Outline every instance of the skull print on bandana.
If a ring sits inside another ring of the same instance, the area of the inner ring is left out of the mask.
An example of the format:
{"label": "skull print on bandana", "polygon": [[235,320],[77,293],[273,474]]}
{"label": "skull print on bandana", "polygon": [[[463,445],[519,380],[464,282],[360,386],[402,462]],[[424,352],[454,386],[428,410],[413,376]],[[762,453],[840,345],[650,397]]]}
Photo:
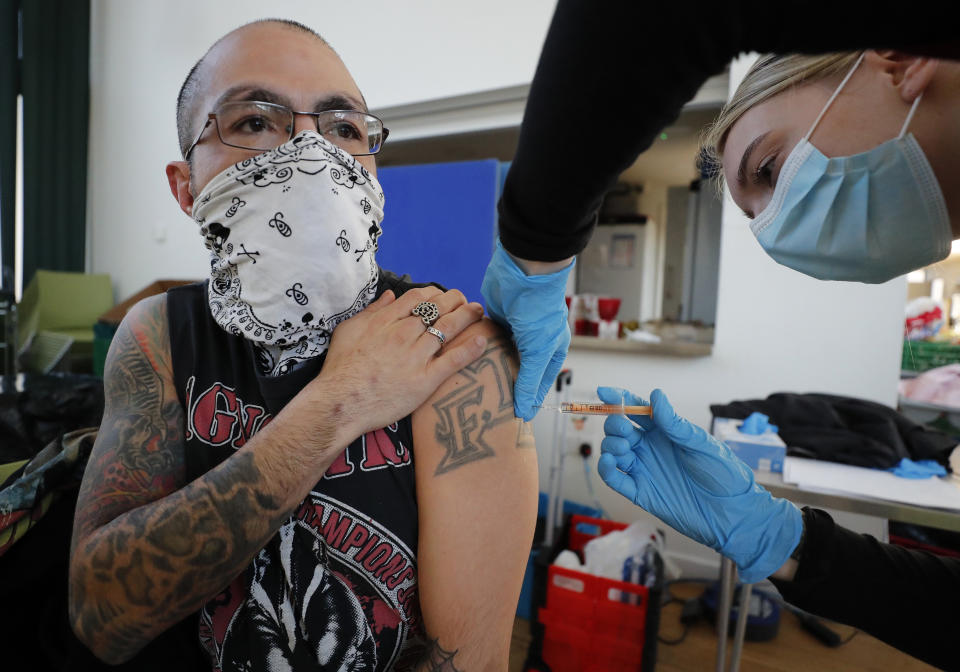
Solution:
{"label": "skull print on bandana", "polygon": [[255,344],[261,371],[271,376],[285,373],[294,364],[325,352],[334,327],[364,309],[375,297],[379,272],[375,259],[383,216],[384,195],[378,181],[352,156],[312,131],[305,131],[275,149],[239,162],[213,178],[195,199],[193,214],[211,254],[211,278],[208,291],[210,312],[217,323],[228,332],[245,337]]}

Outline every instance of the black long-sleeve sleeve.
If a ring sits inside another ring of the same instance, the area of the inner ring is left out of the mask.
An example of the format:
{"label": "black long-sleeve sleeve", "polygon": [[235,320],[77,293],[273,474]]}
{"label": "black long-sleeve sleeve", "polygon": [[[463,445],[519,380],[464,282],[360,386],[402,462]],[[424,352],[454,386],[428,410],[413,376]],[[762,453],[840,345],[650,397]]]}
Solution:
{"label": "black long-sleeve sleeve", "polygon": [[555,262],[580,252],[589,241],[603,195],[664,127],[670,124],[708,78],[721,71],[732,58],[744,52],[813,53],[864,48],[897,48],[916,54],[960,58],[960,41],[952,14],[956,4],[937,0],[920,0],[908,6],[871,0],[732,0],[721,2],[644,2],[640,0],[559,0],[530,90],[517,148],[499,206],[501,240],[506,249],[520,258]]}
{"label": "black long-sleeve sleeve", "polygon": [[960,661],[955,638],[960,629],[960,559],[948,558],[882,543],[868,535],[858,534],[837,525],[827,513],[806,507],[803,512],[805,531],[802,553],[794,580],[789,582],[772,580],[787,601],[805,611],[856,627],[901,650],[942,669],[960,670]]}

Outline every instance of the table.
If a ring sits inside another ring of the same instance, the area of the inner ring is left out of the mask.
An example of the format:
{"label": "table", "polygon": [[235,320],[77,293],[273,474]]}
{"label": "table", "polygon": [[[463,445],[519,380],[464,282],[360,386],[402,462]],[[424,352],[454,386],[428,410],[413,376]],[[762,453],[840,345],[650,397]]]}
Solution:
{"label": "table", "polygon": [[[960,532],[960,511],[937,509],[884,500],[868,498],[851,494],[820,492],[785,483],[782,474],[755,470],[755,479],[775,496],[809,505],[884,518],[891,520]],[[735,582],[736,569],[732,561],[722,556],[721,562],[720,597],[717,618],[718,646],[716,672],[724,672],[726,659],[727,632]],[[731,651],[729,672],[737,672],[745,633],[748,609],[740,608]],[[753,584],[745,584],[741,590],[740,604],[745,607],[749,602]]]}

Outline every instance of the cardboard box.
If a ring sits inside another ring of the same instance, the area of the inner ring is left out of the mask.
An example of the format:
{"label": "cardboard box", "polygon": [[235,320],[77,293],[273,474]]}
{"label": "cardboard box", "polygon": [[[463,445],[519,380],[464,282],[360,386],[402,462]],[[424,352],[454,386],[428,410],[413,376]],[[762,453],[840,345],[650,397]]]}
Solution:
{"label": "cardboard box", "polygon": [[196,280],[158,280],[153,282],[132,296],[100,315],[99,320],[108,324],[115,326],[119,325],[126,314],[136,303],[148,297],[158,294],[165,293],[168,289],[179,286],[196,282]]}
{"label": "cardboard box", "polygon": [[739,431],[739,427],[744,422],[740,419],[715,418],[713,422],[713,435],[718,439],[726,443],[736,455],[753,469],[778,473],[782,473],[784,458],[786,454],[786,446],[778,434],[768,431],[760,435],[745,434]]}

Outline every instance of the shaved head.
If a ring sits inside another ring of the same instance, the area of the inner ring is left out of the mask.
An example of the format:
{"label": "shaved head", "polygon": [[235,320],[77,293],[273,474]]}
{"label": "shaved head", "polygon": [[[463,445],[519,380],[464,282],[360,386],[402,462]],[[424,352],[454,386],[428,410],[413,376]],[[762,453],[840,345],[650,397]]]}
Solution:
{"label": "shaved head", "polygon": [[189,72],[180,89],[177,100],[176,114],[178,137],[181,154],[185,154],[187,149],[193,141],[198,131],[194,126],[197,113],[196,107],[205,84],[206,64],[208,57],[222,42],[236,33],[257,25],[268,24],[277,25],[312,36],[326,47],[332,49],[329,44],[320,34],[303,24],[295,21],[286,19],[271,18],[258,20],[244,25],[238,28],[217,40],[194,65]]}
{"label": "shaved head", "polygon": [[[235,163],[249,159],[262,151],[223,143],[220,137],[220,121],[209,123],[206,116],[228,103],[256,101],[285,107],[294,112],[290,138],[303,131],[319,132],[316,114],[330,110],[349,110],[368,112],[363,96],[342,60],[323,38],[302,24],[280,19],[269,19],[246,24],[222,37],[207,51],[190,72],[178,96],[177,115],[178,134],[181,154],[190,158],[167,163],[166,172],[171,191],[185,213],[192,213],[193,199],[213,177]],[[376,162],[374,155],[360,155],[356,160],[375,176]]]}

